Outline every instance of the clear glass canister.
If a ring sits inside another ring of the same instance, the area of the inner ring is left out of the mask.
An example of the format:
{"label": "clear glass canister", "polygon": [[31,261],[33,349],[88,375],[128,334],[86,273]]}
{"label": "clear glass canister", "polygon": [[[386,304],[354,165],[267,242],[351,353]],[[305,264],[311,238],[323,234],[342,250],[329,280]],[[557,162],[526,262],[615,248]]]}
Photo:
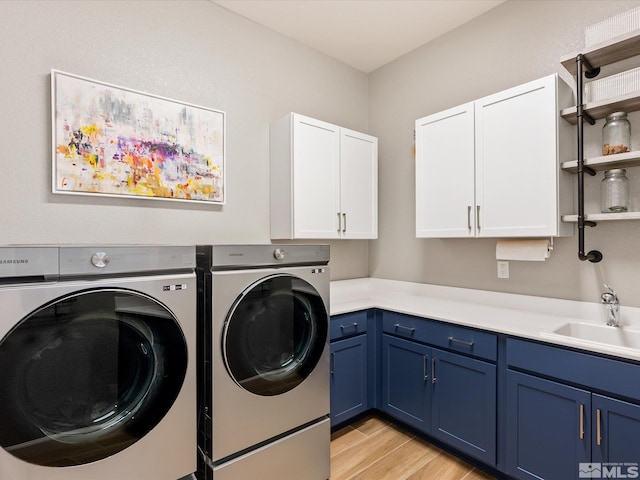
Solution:
{"label": "clear glass canister", "polygon": [[603,128],[603,155],[609,155],[623,153],[631,151],[631,145],[630,138],[631,134],[630,123],[625,112],[617,112],[611,114],[606,117],[606,122]]}
{"label": "clear glass canister", "polygon": [[602,203],[601,208],[603,213],[624,212],[629,211],[629,182],[627,178],[625,169],[613,169],[604,172],[604,177],[601,183],[601,195]]}

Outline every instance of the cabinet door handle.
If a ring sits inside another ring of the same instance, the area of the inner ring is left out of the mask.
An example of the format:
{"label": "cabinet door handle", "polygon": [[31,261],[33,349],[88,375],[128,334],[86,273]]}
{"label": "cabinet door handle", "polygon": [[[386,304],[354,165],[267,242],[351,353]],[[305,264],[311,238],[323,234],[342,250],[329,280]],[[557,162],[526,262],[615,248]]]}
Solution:
{"label": "cabinet door handle", "polygon": [[424,355],[423,356],[423,380],[426,381],[428,380],[427,365],[428,360],[428,356]]}
{"label": "cabinet door handle", "polygon": [[601,444],[602,439],[601,432],[601,411],[600,409],[596,409],[596,427],[597,433],[596,431],[597,441],[597,445],[600,446]]}
{"label": "cabinet door handle", "polygon": [[338,219],[338,227],[337,232],[340,233],[342,228],[341,227],[341,216],[340,212],[337,213]]}
{"label": "cabinet door handle", "polygon": [[468,229],[468,230],[470,233],[472,229],[471,220],[471,212],[472,208],[469,204],[467,211]]}
{"label": "cabinet door handle", "polygon": [[480,222],[480,208],[479,204],[476,208],[476,227],[477,231],[480,231],[481,227]]}
{"label": "cabinet door handle", "polygon": [[343,218],[343,225],[342,232],[345,233],[347,228],[347,224],[346,213],[344,213],[342,214]]}
{"label": "cabinet door handle", "polygon": [[414,327],[410,327],[404,326],[398,323],[397,322],[394,326],[396,330],[403,329],[408,331],[412,334],[414,333],[415,329]]}
{"label": "cabinet door handle", "polygon": [[474,341],[468,341],[457,339],[451,336],[447,337],[447,338],[450,343],[457,343],[465,345],[469,347],[473,347],[474,343]]}
{"label": "cabinet door handle", "polygon": [[432,357],[431,364],[431,373],[432,381],[431,379],[432,384],[435,384],[436,382],[435,368],[436,358],[434,357]]}
{"label": "cabinet door handle", "polygon": [[584,404],[580,404],[579,413],[580,416],[579,421],[579,430],[580,428],[579,437],[580,439],[584,439],[584,408],[585,408]]}
{"label": "cabinet door handle", "polygon": [[331,352],[330,372],[331,376],[335,374],[335,352]]}
{"label": "cabinet door handle", "polygon": [[356,332],[358,328],[358,324],[359,323],[355,322],[351,325],[340,325],[341,332],[345,332],[343,331],[348,328],[353,328]]}

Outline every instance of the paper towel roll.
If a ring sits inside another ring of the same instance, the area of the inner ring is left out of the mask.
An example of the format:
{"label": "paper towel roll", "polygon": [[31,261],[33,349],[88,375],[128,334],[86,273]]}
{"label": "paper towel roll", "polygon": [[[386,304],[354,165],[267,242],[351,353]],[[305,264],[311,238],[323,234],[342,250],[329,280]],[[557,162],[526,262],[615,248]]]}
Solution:
{"label": "paper towel roll", "polygon": [[550,257],[550,243],[548,239],[515,239],[511,240],[498,240],[496,246],[496,259],[501,260],[532,261],[543,261]]}

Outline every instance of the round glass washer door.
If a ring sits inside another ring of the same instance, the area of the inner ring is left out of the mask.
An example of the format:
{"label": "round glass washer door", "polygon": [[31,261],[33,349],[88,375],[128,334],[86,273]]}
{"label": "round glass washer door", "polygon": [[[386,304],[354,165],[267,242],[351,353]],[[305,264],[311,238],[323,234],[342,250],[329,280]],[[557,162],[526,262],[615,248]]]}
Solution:
{"label": "round glass washer door", "polygon": [[132,445],[155,427],[167,413],[176,399],[184,381],[187,365],[187,349],[184,336],[175,317],[165,306],[148,296],[124,289],[97,289],[78,292],[55,300],[22,319],[0,342],[0,446],[15,457],[33,464],[54,467],[81,465],[108,457]]}
{"label": "round glass washer door", "polygon": [[318,363],[326,346],[328,327],[328,314],[322,298],[315,288],[306,281],[292,275],[278,274],[264,278],[249,286],[235,301],[226,318],[222,338],[222,348],[227,371],[239,386],[257,395],[270,396],[282,394],[296,387],[310,375]]}

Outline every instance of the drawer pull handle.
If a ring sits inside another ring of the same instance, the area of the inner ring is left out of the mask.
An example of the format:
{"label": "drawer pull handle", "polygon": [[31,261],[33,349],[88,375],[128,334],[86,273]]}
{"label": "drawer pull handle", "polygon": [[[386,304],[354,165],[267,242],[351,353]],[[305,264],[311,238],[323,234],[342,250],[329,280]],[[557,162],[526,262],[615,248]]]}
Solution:
{"label": "drawer pull handle", "polygon": [[340,325],[340,328],[343,333],[344,331],[344,330],[348,328],[352,328],[357,331],[358,327],[358,323],[356,322],[355,322],[351,325]]}
{"label": "drawer pull handle", "polygon": [[585,408],[584,404],[580,404],[579,412],[580,416],[579,423],[580,432],[579,433],[579,437],[580,439],[584,439],[584,408]]}
{"label": "drawer pull handle", "polygon": [[402,329],[409,331],[412,335],[414,333],[415,329],[414,327],[410,327],[404,326],[398,323],[397,323],[393,326],[397,329],[395,330]]}
{"label": "drawer pull handle", "polygon": [[340,233],[342,228],[341,225],[341,216],[340,212],[337,213],[338,219],[338,225],[337,232]]}
{"label": "drawer pull handle", "polygon": [[474,343],[474,341],[468,341],[457,339],[451,336],[447,337],[447,338],[450,343],[457,343],[465,345],[469,347],[473,347]]}
{"label": "drawer pull handle", "polygon": [[601,430],[601,411],[600,409],[596,409],[596,414],[597,418],[596,422],[597,436],[597,445],[600,446],[602,441]]}
{"label": "drawer pull handle", "polygon": [[423,380],[426,381],[428,380],[427,365],[428,360],[428,356],[424,355],[423,356]]}

